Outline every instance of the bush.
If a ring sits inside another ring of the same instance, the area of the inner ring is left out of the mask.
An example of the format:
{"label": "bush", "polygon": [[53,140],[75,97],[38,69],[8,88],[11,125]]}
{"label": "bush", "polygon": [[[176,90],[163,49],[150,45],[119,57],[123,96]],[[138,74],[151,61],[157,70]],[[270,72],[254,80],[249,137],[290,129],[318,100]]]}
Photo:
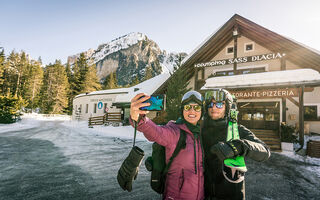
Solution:
{"label": "bush", "polygon": [[292,143],[296,141],[297,140],[296,136],[292,133],[295,133],[295,127],[290,125],[286,125],[285,123],[281,123],[281,142],[287,142]]}
{"label": "bush", "polygon": [[19,117],[20,116],[19,111],[20,105],[21,103],[19,99],[14,97],[10,97],[0,96],[0,123],[12,123],[16,121]]}

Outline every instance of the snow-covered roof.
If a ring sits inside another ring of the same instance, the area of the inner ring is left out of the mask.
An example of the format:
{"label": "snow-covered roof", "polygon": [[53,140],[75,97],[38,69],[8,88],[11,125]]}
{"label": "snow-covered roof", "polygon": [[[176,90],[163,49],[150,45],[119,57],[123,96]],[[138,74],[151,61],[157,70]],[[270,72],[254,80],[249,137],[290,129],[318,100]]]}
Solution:
{"label": "snow-covered roof", "polygon": [[258,73],[237,75],[231,76],[224,76],[208,78],[205,84],[200,90],[205,90],[213,88],[242,88],[261,87],[284,86],[303,85],[320,84],[320,75],[318,71],[311,69],[298,69],[294,70],[277,71]]}
{"label": "snow-covered roof", "polygon": [[83,93],[76,96],[75,98],[78,98],[84,96],[100,95],[111,94],[118,94],[116,98],[114,103],[126,103],[130,102],[133,97],[137,94],[141,93],[145,93],[149,95],[153,94],[170,76],[170,74],[168,73],[163,73],[161,74],[156,76],[150,79],[140,83],[132,87],[128,88],[123,88],[104,90],[96,91],[88,93]]}
{"label": "snow-covered roof", "polygon": [[130,88],[117,88],[119,89],[114,89],[104,90],[96,91],[88,93],[84,93],[80,94],[75,97],[76,98],[83,96],[90,95],[96,95],[111,94],[118,94],[127,93],[132,89]]}
{"label": "snow-covered roof", "polygon": [[132,98],[136,95],[140,93],[145,93],[149,95],[153,94],[170,76],[170,74],[168,73],[163,73],[139,84],[134,86],[130,88],[130,90],[128,94],[121,94],[116,97],[115,102],[116,103],[125,103],[130,102]]}

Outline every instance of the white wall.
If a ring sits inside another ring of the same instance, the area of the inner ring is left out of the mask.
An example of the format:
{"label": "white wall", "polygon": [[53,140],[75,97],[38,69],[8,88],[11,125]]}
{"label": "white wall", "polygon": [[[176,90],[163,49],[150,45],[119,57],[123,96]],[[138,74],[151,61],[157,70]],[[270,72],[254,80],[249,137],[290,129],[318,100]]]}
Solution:
{"label": "white wall", "polygon": [[[87,120],[90,118],[88,117],[102,116],[106,113],[104,111],[105,107],[105,103],[107,103],[108,112],[121,112],[121,109],[119,109],[114,106],[112,108],[112,103],[114,102],[116,97],[119,94],[105,94],[103,95],[98,95],[82,96],[74,99],[73,102],[73,107],[72,120],[76,119],[76,109],[80,109],[79,108],[81,104],[81,109],[80,120]],[[98,103],[102,101],[102,108],[98,109]],[[86,112],[86,106],[88,103],[88,112]],[[94,113],[94,109],[96,103],[96,113]]]}

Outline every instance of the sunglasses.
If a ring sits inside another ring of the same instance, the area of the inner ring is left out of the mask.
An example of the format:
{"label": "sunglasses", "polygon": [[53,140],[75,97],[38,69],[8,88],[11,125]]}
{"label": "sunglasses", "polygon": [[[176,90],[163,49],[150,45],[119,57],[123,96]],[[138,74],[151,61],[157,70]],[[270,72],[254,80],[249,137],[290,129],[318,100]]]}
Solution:
{"label": "sunglasses", "polygon": [[185,111],[189,111],[193,108],[194,111],[199,112],[201,111],[201,106],[199,105],[184,105],[184,109]]}
{"label": "sunglasses", "polygon": [[213,108],[214,106],[215,104],[218,109],[219,109],[223,108],[224,102],[211,102],[208,106],[208,108]]}

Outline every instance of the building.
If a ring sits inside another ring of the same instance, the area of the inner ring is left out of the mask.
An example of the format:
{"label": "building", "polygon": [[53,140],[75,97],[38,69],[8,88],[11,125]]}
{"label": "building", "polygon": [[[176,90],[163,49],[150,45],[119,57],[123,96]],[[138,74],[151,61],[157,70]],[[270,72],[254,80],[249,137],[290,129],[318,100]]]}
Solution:
{"label": "building", "polygon": [[[213,88],[224,88],[228,90],[236,96],[238,100],[238,107],[240,111],[239,118],[239,122],[258,134],[262,132],[266,134],[260,136],[267,142],[271,138],[276,138],[268,143],[275,150],[280,150],[280,141],[281,133],[279,132],[281,121],[299,128],[300,138],[300,143],[303,144],[303,134],[311,132],[320,133],[320,77],[319,73],[320,69],[320,52],[269,30],[241,16],[236,14],[224,24],[224,25],[211,35],[189,55],[183,61],[182,68],[187,70],[188,78],[190,82],[189,87],[202,93]],[[158,90],[165,91],[167,81]]]}
{"label": "building", "polygon": [[[155,91],[170,77],[170,73],[163,73],[139,84],[129,88],[123,88],[104,90],[87,93],[80,94],[76,96],[73,100],[73,107],[72,120],[87,120],[91,117],[102,116],[109,112],[121,112],[123,121],[127,123],[130,113],[130,103],[132,98],[136,95],[140,93],[144,93],[150,95],[154,94]],[[155,117],[157,114],[157,112],[151,112],[147,115],[151,118]]]}

